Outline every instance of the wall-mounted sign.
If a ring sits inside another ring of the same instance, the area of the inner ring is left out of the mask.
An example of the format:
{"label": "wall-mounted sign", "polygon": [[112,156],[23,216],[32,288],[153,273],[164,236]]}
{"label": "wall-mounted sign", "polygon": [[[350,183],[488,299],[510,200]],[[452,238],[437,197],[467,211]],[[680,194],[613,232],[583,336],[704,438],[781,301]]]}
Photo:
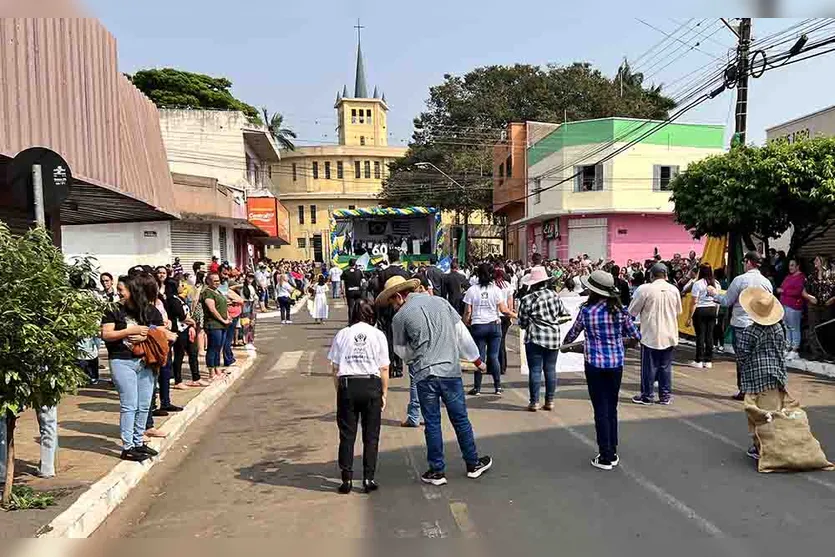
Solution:
{"label": "wall-mounted sign", "polygon": [[3,195],[0,205],[28,209],[33,206],[34,200],[32,185],[32,167],[37,164],[41,166],[43,189],[44,208],[47,213],[58,208],[69,193],[69,188],[73,180],[69,166],[61,156],[53,151],[42,147],[32,147],[19,152],[8,166],[8,182],[11,187],[8,195]]}
{"label": "wall-mounted sign", "polygon": [[558,221],[555,219],[543,223],[543,237],[548,240],[552,240],[558,238]]}
{"label": "wall-mounted sign", "polygon": [[156,231],[152,231],[146,230],[147,231],[143,231],[143,236],[146,238],[156,238],[158,235]]}
{"label": "wall-mounted sign", "polygon": [[285,241],[289,242],[289,214],[285,207],[275,198],[271,197],[249,197],[247,200],[248,221],[266,233],[273,238],[279,238]]}

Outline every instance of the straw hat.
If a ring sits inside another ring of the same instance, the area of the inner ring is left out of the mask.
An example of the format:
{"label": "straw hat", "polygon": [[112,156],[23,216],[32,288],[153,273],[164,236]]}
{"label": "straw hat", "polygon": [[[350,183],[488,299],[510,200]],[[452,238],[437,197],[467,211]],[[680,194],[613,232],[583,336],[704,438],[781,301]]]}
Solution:
{"label": "straw hat", "polygon": [[747,287],[741,294],[739,298],[739,302],[742,307],[755,323],[766,326],[774,325],[782,320],[784,316],[784,309],[775,296],[760,287]]}
{"label": "straw hat", "polygon": [[605,297],[612,298],[619,296],[619,292],[614,283],[614,278],[610,273],[600,270],[596,270],[587,277],[581,277],[581,281],[584,287],[590,291]]}
{"label": "straw hat", "polygon": [[550,280],[551,278],[543,266],[535,266],[531,269],[530,273],[523,278],[523,284],[529,286],[533,286],[542,282]]}
{"label": "straw hat", "polygon": [[377,297],[375,302],[377,306],[383,307],[388,306],[392,297],[398,293],[407,290],[416,290],[420,285],[420,279],[410,279],[408,280],[401,276],[393,276],[386,281],[384,289]]}

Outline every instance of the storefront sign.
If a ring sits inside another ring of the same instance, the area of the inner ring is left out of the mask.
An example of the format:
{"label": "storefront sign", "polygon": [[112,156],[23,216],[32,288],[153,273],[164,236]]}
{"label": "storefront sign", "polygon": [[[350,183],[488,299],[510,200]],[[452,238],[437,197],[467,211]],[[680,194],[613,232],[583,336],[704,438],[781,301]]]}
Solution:
{"label": "storefront sign", "polygon": [[543,237],[547,240],[552,240],[558,238],[557,223],[557,219],[543,222]]}
{"label": "storefront sign", "polygon": [[271,237],[289,241],[289,214],[285,207],[275,198],[271,197],[251,197],[247,199],[247,205],[248,221],[266,233]]}
{"label": "storefront sign", "polygon": [[42,147],[33,147],[21,151],[11,162],[8,167],[8,181],[11,187],[8,199],[9,203],[3,202],[1,205],[27,209],[33,206],[34,200],[32,186],[32,167],[40,164],[42,178],[44,207],[47,212],[57,209],[69,193],[69,187],[72,183],[72,176],[69,166],[61,156],[53,151]]}

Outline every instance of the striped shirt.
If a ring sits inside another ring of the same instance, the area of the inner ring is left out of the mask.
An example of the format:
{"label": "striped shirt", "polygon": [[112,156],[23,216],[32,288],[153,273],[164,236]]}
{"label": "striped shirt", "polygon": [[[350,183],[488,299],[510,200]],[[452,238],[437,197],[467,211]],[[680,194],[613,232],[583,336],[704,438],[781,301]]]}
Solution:
{"label": "striped shirt", "polygon": [[585,335],[585,361],[592,366],[605,369],[622,368],[624,363],[624,352],[623,341],[625,337],[637,339],[642,338],[631,316],[624,308],[614,315],[609,310],[607,302],[603,301],[593,305],[584,304],[580,309],[577,319],[565,339],[565,343],[573,342],[583,331]]}
{"label": "striped shirt", "polygon": [[447,301],[442,298],[422,293],[411,293],[406,302],[397,312],[392,320],[393,346],[406,348],[412,357],[408,363],[415,382],[422,381],[431,375],[436,377],[453,378],[461,377],[460,361],[457,325],[461,320],[459,315]]}

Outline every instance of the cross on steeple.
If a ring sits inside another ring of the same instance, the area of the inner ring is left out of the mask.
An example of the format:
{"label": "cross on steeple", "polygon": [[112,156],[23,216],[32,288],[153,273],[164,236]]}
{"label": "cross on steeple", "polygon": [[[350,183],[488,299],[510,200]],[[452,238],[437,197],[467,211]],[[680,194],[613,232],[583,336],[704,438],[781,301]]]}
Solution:
{"label": "cross on steeple", "polygon": [[356,74],[355,83],[354,98],[368,98],[368,94],[363,60],[361,48],[361,31],[363,27],[358,17],[357,25],[353,26],[357,29],[358,39]]}
{"label": "cross on steeple", "polygon": [[358,44],[361,43],[361,30],[365,28],[365,26],[362,26],[359,17],[357,20],[357,25],[354,26],[355,29],[357,29],[358,39]]}

